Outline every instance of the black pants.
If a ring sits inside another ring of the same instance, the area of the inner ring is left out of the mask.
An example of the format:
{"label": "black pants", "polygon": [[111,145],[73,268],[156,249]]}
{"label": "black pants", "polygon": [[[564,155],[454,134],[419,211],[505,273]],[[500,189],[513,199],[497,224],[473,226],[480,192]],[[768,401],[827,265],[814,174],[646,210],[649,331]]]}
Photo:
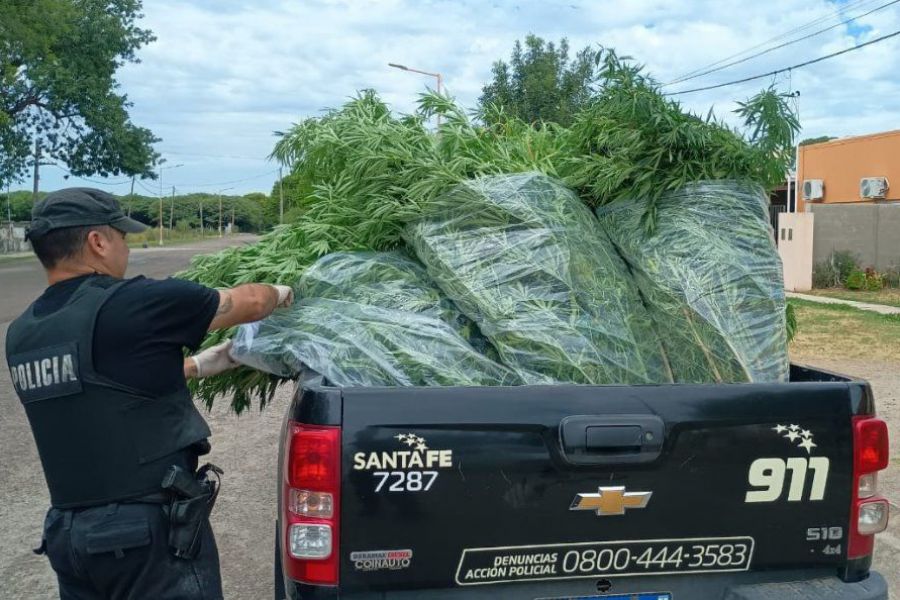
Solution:
{"label": "black pants", "polygon": [[115,504],[87,509],[67,510],[49,509],[44,526],[44,541],[48,558],[58,578],[61,600],[220,600],[222,595],[218,553],[211,527],[206,523],[199,555],[193,560],[177,559],[167,547],[168,523],[161,504]]}

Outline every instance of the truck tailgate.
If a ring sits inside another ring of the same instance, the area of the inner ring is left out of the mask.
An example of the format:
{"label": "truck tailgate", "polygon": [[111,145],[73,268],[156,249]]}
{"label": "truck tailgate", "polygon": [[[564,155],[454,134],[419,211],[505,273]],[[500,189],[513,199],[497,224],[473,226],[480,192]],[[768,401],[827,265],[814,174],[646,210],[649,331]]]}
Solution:
{"label": "truck tailgate", "polygon": [[845,565],[852,482],[851,406],[867,399],[868,389],[863,382],[818,382],[764,385],[570,386],[503,388],[407,388],[343,390],[343,475],[340,585],[342,592],[447,588],[558,580],[812,568]]}

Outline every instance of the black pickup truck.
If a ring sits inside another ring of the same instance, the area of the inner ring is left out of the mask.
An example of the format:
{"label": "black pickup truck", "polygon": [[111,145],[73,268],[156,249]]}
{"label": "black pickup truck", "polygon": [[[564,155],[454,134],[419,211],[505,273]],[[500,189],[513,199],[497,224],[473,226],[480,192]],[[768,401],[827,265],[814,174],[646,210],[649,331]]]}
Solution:
{"label": "black pickup truck", "polygon": [[275,570],[276,598],[427,598],[679,600],[886,600],[886,581],[871,569],[874,535],[887,525],[888,503],[877,493],[877,473],[888,464],[887,427],[876,415],[871,389],[866,382],[795,365],[786,384],[602,386],[569,385],[480,388],[336,388],[319,379],[299,384],[283,425]]}

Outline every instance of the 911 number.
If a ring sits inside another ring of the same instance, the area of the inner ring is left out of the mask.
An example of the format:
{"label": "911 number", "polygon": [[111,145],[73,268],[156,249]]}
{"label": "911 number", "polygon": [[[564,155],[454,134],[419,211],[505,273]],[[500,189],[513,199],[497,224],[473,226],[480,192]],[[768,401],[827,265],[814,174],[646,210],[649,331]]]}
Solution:
{"label": "911 number", "polygon": [[796,502],[804,500],[808,472],[812,472],[812,480],[808,497],[809,501],[820,501],[824,499],[830,463],[828,457],[810,457],[809,459],[800,457],[785,460],[778,458],[759,458],[751,464],[748,474],[748,482],[752,487],[757,488],[746,492],[745,503],[775,502],[782,497],[787,479],[789,479],[787,501]]}

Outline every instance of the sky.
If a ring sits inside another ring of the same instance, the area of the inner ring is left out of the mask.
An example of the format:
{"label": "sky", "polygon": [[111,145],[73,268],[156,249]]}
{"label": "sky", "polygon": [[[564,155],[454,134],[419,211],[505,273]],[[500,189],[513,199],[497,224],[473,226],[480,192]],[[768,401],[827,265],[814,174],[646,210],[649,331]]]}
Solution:
{"label": "sky", "polygon": [[[132,104],[131,117],[136,124],[149,128],[162,140],[156,147],[166,160],[161,183],[165,193],[218,192],[233,194],[272,190],[279,164],[269,160],[276,132],[342,103],[359,89],[374,88],[398,113],[414,111],[417,96],[436,80],[388,67],[389,61],[442,74],[447,91],[465,107],[473,108],[495,60],[508,58],[514,42],[531,32],[551,41],[566,37],[574,51],[588,45],[602,45],[633,57],[663,84],[743,52],[732,61],[826,28],[830,30],[722,70],[663,88],[672,92],[721,83],[768,72],[836,52],[900,30],[900,2],[875,11],[891,0],[692,0],[686,3],[663,0],[212,0],[145,0],[142,26],[153,30],[158,40],[139,50],[140,63],[121,67],[117,78]],[[900,128],[900,36],[816,64],[773,77],[703,92],[675,95],[686,107],[704,114],[710,109],[733,122],[735,103],[772,84],[784,92],[800,91],[796,101],[803,130],[800,138],[823,135],[850,136]],[[91,185],[122,195],[129,192],[130,179],[121,177],[77,179],[58,166],[46,166],[42,171],[41,189],[50,190],[73,185]],[[160,181],[138,181],[135,193],[159,194]],[[30,177],[20,185],[31,188]]]}

